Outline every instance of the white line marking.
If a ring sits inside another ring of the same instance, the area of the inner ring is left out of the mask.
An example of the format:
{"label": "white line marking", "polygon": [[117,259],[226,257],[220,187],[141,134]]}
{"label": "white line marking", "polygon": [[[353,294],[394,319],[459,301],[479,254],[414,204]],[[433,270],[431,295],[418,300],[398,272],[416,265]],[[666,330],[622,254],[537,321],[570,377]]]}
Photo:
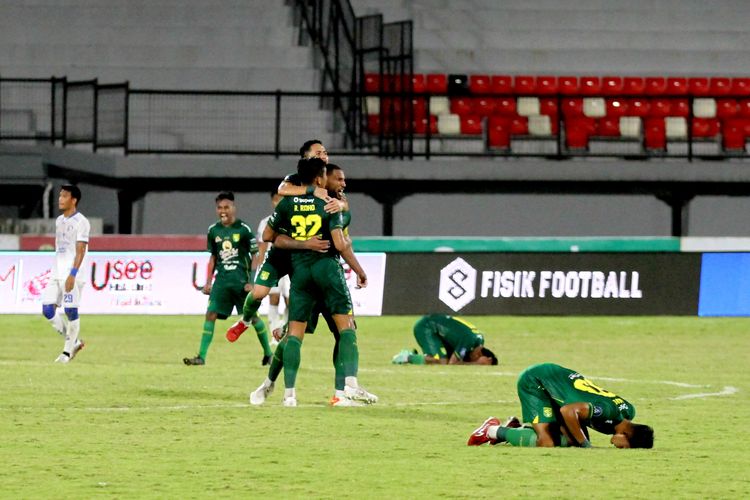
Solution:
{"label": "white line marking", "polygon": [[739,390],[735,387],[729,386],[725,386],[720,392],[710,393],[705,393],[687,394],[671,398],[669,399],[673,400],[700,399],[709,397],[726,396],[736,394]]}
{"label": "white line marking", "polygon": [[590,380],[600,380],[620,382],[647,383],[656,384],[671,385],[679,387],[690,388],[705,388],[710,387],[710,385],[702,384],[701,385],[679,382],[663,380],[635,380],[622,378],[604,377],[590,377]]}

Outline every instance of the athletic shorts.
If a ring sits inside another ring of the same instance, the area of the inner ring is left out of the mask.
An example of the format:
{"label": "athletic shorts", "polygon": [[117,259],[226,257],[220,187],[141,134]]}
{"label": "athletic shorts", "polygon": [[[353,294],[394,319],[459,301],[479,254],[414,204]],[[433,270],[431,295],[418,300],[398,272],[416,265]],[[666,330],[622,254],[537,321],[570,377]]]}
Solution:
{"label": "athletic shorts", "polygon": [[353,305],[342,267],[337,260],[330,258],[323,258],[312,263],[300,265],[295,268],[291,283],[289,314],[289,321],[309,322],[316,303],[322,296],[326,309],[333,315],[353,315]]}
{"label": "athletic shorts", "polygon": [[[542,380],[551,376],[555,376],[554,368],[561,368],[556,365],[547,363],[530,366],[519,375],[517,383],[517,392],[521,403],[523,422],[528,423],[547,423],[556,422],[559,411],[559,406],[546,391],[543,386]],[[567,376],[567,371],[562,376]]]}
{"label": "athletic shorts", "polygon": [[430,321],[425,317],[423,317],[414,324],[414,335],[419,345],[425,356],[433,357],[437,359],[443,359],[449,357],[446,349],[439,335],[432,326]]}
{"label": "athletic shorts", "polygon": [[290,289],[290,279],[288,275],[285,275],[278,280],[278,284],[270,289],[269,294],[278,294],[282,296],[288,301]]}
{"label": "athletic shorts", "polygon": [[219,319],[226,319],[232,315],[234,307],[241,315],[245,299],[248,294],[244,289],[244,284],[237,281],[225,281],[218,279],[213,284],[210,294],[207,311],[215,313]]}
{"label": "athletic shorts", "polygon": [[67,293],[65,291],[65,280],[55,279],[51,279],[48,283],[43,292],[42,301],[42,305],[47,305],[54,304],[59,307],[70,308],[78,308],[80,305],[81,296],[85,281],[80,281],[76,280],[73,289]]}

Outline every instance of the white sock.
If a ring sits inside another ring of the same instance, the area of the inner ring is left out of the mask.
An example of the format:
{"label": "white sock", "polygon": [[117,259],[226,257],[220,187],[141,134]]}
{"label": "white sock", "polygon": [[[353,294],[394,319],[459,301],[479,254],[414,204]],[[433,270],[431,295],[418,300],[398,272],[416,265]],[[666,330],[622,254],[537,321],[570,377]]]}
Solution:
{"label": "white sock", "polygon": [[335,390],[335,397],[339,398],[346,397],[345,392],[344,390],[337,390],[339,389]]}
{"label": "white sock", "polygon": [[268,312],[268,319],[272,330],[275,328],[279,321],[279,306],[270,304]]}
{"label": "white sock", "polygon": [[284,398],[295,398],[296,400],[296,393],[295,388],[286,388],[284,394]]}
{"label": "white sock", "polygon": [[272,382],[268,377],[266,377],[263,383],[263,386],[267,388],[274,384],[273,380]]}
{"label": "white sock", "polygon": [[250,321],[246,321],[243,319],[241,319],[241,321],[246,327],[250,327],[252,322],[252,318]]}
{"label": "white sock", "polygon": [[499,425],[488,426],[488,436],[492,439],[497,439],[497,433],[500,427]]}
{"label": "white sock", "polygon": [[66,338],[64,348],[64,352],[68,353],[71,357],[75,352],[75,347],[78,340],[79,333],[80,329],[80,319],[69,321],[66,333]]}
{"label": "white sock", "polygon": [[65,313],[61,312],[61,308],[57,307],[55,313],[55,314],[52,318],[48,320],[50,324],[61,336],[65,336],[66,328],[66,318]]}
{"label": "white sock", "polygon": [[346,377],[345,378],[345,385],[348,386],[355,388],[359,387],[358,384],[357,377],[353,376],[348,376]]}

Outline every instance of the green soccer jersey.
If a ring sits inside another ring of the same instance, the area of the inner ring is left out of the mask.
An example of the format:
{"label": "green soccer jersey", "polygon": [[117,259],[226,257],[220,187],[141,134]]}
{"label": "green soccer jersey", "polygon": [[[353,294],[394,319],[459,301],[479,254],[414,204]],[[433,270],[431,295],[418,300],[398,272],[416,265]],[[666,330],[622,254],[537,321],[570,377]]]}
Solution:
{"label": "green soccer jersey", "polygon": [[425,316],[426,323],[435,331],[446,348],[449,357],[453,352],[461,360],[465,360],[467,354],[480,345],[484,345],[484,337],[478,330],[476,326],[462,319],[448,315],[438,314]]}
{"label": "green soccer jersey", "polygon": [[252,282],[251,270],[252,264],[252,256],[258,252],[257,241],[251,228],[238,218],[231,226],[224,226],[219,220],[209,227],[207,237],[207,249],[215,258],[217,279],[248,283]]}
{"label": "green soccer jersey", "polygon": [[[331,231],[335,229],[343,229],[344,225],[341,213],[329,214],[325,212],[325,202],[313,196],[295,196],[283,198],[276,207],[275,211],[269,220],[268,225],[279,234],[284,234],[296,240],[305,241],[315,237],[332,241]],[[306,250],[292,251],[292,261],[293,267],[303,264],[310,264],[322,258],[330,258],[329,254]]]}
{"label": "green soccer jersey", "polygon": [[635,415],[635,407],[623,398],[594,384],[582,375],[570,369],[551,363],[546,363],[529,367],[526,371],[560,407],[570,404],[579,402],[588,403],[590,407],[588,426],[601,433],[614,434],[614,427],[624,419],[632,420]]}

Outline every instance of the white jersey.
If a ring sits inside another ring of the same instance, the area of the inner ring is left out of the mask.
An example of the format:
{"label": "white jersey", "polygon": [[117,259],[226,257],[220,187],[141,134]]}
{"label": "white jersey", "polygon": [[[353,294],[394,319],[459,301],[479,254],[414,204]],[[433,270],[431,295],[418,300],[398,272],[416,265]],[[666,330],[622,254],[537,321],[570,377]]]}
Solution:
{"label": "white jersey", "polygon": [[[53,268],[53,275],[54,279],[66,280],[69,275],[75,259],[77,242],[89,242],[90,224],[87,218],[79,212],[75,212],[72,216],[68,217],[61,215],[56,219],[56,235],[55,246],[56,256]],[[83,280],[83,273],[77,275],[79,280]],[[84,268],[85,256],[79,268]]]}
{"label": "white jersey", "polygon": [[[257,235],[258,243],[263,242],[263,233],[267,225],[271,215],[270,215],[262,219],[259,223]],[[264,242],[268,245],[266,252],[270,250],[272,243],[268,242]]]}

